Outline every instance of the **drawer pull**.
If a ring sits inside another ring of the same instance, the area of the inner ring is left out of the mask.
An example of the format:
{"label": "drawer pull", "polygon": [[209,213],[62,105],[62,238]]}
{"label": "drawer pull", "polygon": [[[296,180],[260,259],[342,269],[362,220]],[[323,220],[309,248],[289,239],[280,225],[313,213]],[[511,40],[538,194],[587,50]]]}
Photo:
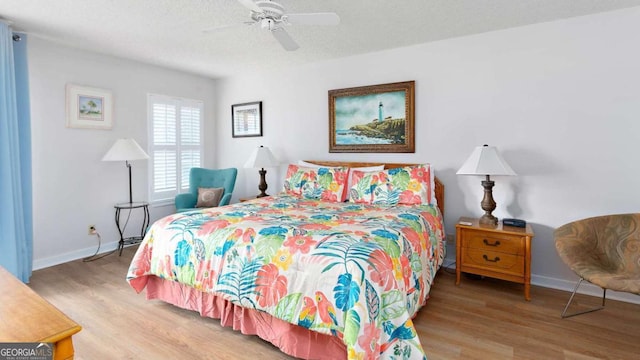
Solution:
{"label": "drawer pull", "polygon": [[500,257],[497,257],[497,256],[492,260],[491,261],[485,253],[483,256],[483,258],[485,261],[497,263],[499,260],[500,262]]}
{"label": "drawer pull", "polygon": [[501,244],[499,240],[497,240],[493,243],[490,243],[487,239],[483,239],[483,243],[488,246],[491,246],[496,247],[500,245]]}

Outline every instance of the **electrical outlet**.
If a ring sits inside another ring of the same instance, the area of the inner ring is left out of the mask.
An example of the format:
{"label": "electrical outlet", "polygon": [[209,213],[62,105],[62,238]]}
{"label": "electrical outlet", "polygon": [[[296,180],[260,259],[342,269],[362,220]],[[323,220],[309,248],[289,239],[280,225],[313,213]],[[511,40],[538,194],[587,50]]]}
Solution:
{"label": "electrical outlet", "polygon": [[445,240],[445,247],[450,245],[454,245],[455,243],[455,236],[452,234],[447,234]]}
{"label": "electrical outlet", "polygon": [[96,229],[95,225],[89,225],[88,228],[88,235],[95,235],[96,233]]}

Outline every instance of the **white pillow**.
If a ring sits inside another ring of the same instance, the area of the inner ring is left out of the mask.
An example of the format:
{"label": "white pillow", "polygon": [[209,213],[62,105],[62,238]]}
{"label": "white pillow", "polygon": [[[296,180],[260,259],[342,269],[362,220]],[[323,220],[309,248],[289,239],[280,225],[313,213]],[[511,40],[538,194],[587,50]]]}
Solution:
{"label": "white pillow", "polygon": [[308,162],[302,160],[298,160],[297,163],[297,165],[307,167],[314,168],[327,167],[325,166],[324,166]]}

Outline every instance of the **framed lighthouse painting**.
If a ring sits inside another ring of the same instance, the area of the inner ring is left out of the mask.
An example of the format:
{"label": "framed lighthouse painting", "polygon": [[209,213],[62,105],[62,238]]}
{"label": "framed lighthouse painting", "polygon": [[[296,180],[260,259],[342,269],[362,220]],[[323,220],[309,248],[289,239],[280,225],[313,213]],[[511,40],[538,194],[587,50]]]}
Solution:
{"label": "framed lighthouse painting", "polygon": [[376,85],[341,89],[329,90],[329,152],[357,152],[366,153],[373,152],[406,153],[415,152],[415,81],[402,82]]}

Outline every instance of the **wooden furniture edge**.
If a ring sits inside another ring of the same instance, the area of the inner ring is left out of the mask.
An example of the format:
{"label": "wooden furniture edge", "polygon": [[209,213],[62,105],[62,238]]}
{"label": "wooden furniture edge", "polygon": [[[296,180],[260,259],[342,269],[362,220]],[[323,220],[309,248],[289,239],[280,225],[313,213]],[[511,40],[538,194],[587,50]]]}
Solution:
{"label": "wooden furniture edge", "polygon": [[[0,296],[4,308],[0,312],[2,319],[0,330],[0,337],[9,342],[42,342],[53,343],[53,356],[54,360],[67,359],[73,359],[74,351],[72,336],[82,330],[81,326],[52,304],[1,266],[0,267],[0,286],[3,290]],[[22,332],[15,332],[16,323],[21,327]],[[42,323],[50,323],[54,325],[43,326]],[[7,311],[11,311],[10,315]],[[12,302],[7,299],[12,299]]]}
{"label": "wooden furniture edge", "polygon": [[[459,286],[462,272],[468,272],[478,275],[491,277],[522,284],[524,285],[524,296],[526,301],[531,301],[531,296],[530,292],[531,284],[531,244],[534,234],[531,226],[528,222],[525,228],[521,228],[509,226],[505,226],[500,222],[496,226],[480,224],[478,218],[465,217],[461,217],[456,225],[456,277],[455,284]],[[505,235],[524,238],[524,254],[522,255],[524,259],[524,272],[522,276],[510,274],[494,270],[475,267],[470,271],[465,269],[467,265],[463,264],[462,257],[462,246],[463,248],[462,234],[463,230],[480,231],[488,233]],[[467,222],[471,224],[461,224],[461,222]]]}
{"label": "wooden furniture edge", "polygon": [[[410,166],[414,166],[419,164],[403,163],[393,163],[371,162],[358,162],[336,161],[310,160],[303,160],[307,162],[330,167],[367,167],[383,165],[387,169]],[[444,217],[445,204],[444,199],[444,184],[434,175],[435,188],[434,191],[439,210]]]}
{"label": "wooden furniture edge", "polygon": [[[523,228],[511,226],[505,226],[501,221],[494,225],[487,225],[479,223],[479,218],[462,216],[458,219],[460,220],[456,223],[456,227],[467,228],[475,228],[484,230],[490,232],[500,233],[504,233],[516,235],[529,236],[533,238],[535,235],[532,227],[530,223],[527,223],[525,227]],[[460,224],[460,222],[470,222],[471,225]]]}
{"label": "wooden furniture edge", "polygon": [[65,331],[60,332],[56,334],[53,334],[44,338],[39,340],[41,342],[49,342],[56,343],[67,338],[69,338],[82,330],[82,326],[78,325],[75,326]]}

